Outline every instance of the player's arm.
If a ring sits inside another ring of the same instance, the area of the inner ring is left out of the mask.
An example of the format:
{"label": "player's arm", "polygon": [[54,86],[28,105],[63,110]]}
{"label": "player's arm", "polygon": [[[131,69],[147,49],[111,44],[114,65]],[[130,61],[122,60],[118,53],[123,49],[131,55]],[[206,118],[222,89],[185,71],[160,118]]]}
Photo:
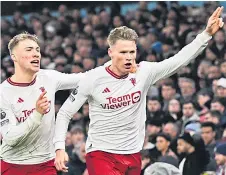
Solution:
{"label": "player's arm", "polygon": [[191,60],[195,58],[205,49],[208,44],[208,42],[212,37],[219,29],[221,27],[223,27],[223,23],[221,18],[219,18],[223,10],[223,8],[217,8],[213,14],[211,16],[208,21],[208,23],[206,29],[194,39],[191,43],[186,46],[180,51],[177,54],[170,58],[158,63],[149,63],[150,67],[149,70],[152,70],[151,75],[152,73],[151,77],[154,77],[154,83],[160,79],[168,77],[173,74],[179,69],[184,66],[185,66],[190,63]]}
{"label": "player's arm", "polygon": [[65,140],[68,127],[70,121],[74,114],[78,111],[88,98],[88,95],[89,97],[92,86],[89,79],[83,78],[79,83],[77,88],[71,92],[70,96],[68,98],[62,106],[59,111],[57,115],[56,123],[55,134],[53,142],[55,147],[56,152],[55,165],[58,171],[62,171],[67,172],[67,168],[65,165],[66,160],[65,159]]}
{"label": "player's arm", "polygon": [[16,125],[16,118],[14,114],[10,104],[7,104],[6,100],[2,99],[0,107],[1,109],[1,135],[3,139],[2,141],[6,143],[8,145],[12,147],[20,145],[25,140],[26,140],[28,135],[38,128],[41,123],[41,122],[43,115],[49,107],[49,103],[47,99],[43,96],[46,94],[46,91],[41,94],[36,103],[36,110],[22,123],[18,125]]}

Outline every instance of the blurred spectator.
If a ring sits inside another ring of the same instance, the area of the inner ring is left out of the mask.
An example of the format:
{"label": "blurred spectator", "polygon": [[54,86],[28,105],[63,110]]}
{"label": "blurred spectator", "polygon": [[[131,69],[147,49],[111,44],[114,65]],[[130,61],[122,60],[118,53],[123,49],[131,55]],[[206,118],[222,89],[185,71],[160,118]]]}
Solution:
{"label": "blurred spectator", "polygon": [[169,102],[168,108],[165,114],[165,120],[169,122],[169,121],[172,122],[177,122],[175,123],[180,124],[180,120],[181,120],[183,114],[182,112],[181,105],[179,101],[180,100],[175,99],[171,99]]}
{"label": "blurred spectator", "polygon": [[216,128],[215,124],[214,124],[210,122],[205,122],[207,123],[202,123],[201,128],[202,135],[201,133],[201,135],[206,147],[206,148],[209,152],[211,157],[213,158],[214,156],[214,150],[216,146],[216,139],[215,141],[216,133]]}
{"label": "blurred spectator", "polygon": [[196,91],[196,87],[195,83],[192,79],[188,78],[179,78],[179,84],[178,84],[180,88],[182,97],[181,96],[181,101],[186,100],[192,100],[194,97]]}
{"label": "blurred spectator", "polygon": [[183,132],[183,131],[187,123],[191,121],[199,121],[199,118],[196,112],[195,107],[192,101],[188,100],[183,103],[183,108],[182,106],[183,110],[182,125],[182,134]]}
{"label": "blurred spectator", "polygon": [[173,152],[177,154],[177,139],[179,135],[180,131],[180,129],[176,123],[174,123],[168,122],[170,123],[166,123],[163,128],[163,133],[167,134],[169,135],[171,139],[170,148],[171,148]]}
{"label": "blurred spectator", "polygon": [[204,142],[199,140],[195,141],[193,138],[189,133],[184,133],[183,135],[179,137],[178,142],[178,147],[177,145],[178,153],[180,154],[184,153],[186,154],[182,161],[180,162],[179,167],[180,171],[184,174],[182,175],[189,175],[193,174],[195,175],[199,175],[205,170],[205,166],[209,163],[209,159],[207,154],[205,151],[205,146],[200,143]]}
{"label": "blurred spectator", "polygon": [[222,60],[221,60],[219,64],[220,66],[220,70],[223,77],[226,78],[226,59]]}
{"label": "blurred spectator", "polygon": [[146,168],[152,163],[149,155],[149,151],[147,150],[141,150],[140,155],[141,153],[141,175],[143,175]]}
{"label": "blurred spectator", "polygon": [[215,152],[215,159],[218,166],[217,173],[217,175],[224,175],[226,171],[226,143],[225,143],[218,145]]}
{"label": "blurred spectator", "polygon": [[210,48],[212,49],[219,59],[220,59],[224,58],[224,54],[226,49],[225,34],[226,33],[222,30],[219,30],[214,37],[214,42]]}
{"label": "blurred spectator", "polygon": [[225,98],[216,98],[212,100],[211,103],[211,110],[215,110],[220,112],[222,116],[221,116],[220,120],[220,124],[222,125],[226,124],[226,109],[225,102]]}
{"label": "blurred spectator", "polygon": [[147,120],[159,120],[162,124],[164,121],[164,113],[161,108],[162,108],[161,105],[160,100],[156,97],[150,97],[149,99],[148,97],[147,106]]}
{"label": "blurred spectator", "polygon": [[225,98],[226,96],[226,78],[221,78],[217,81],[216,96],[220,98]]}
{"label": "blurred spectator", "polygon": [[175,153],[170,149],[170,144],[171,140],[170,136],[164,133],[161,133],[157,135],[156,140],[156,146],[157,150],[161,152],[161,156],[158,158],[160,159],[164,156],[171,156],[175,158],[176,160],[177,158],[177,157]]}
{"label": "blurred spectator", "polygon": [[155,146],[153,143],[149,142],[149,135],[147,131],[145,134],[145,138],[144,142],[143,147],[144,150],[148,150],[154,148]]}
{"label": "blurred spectator", "polygon": [[146,127],[147,133],[149,137],[149,141],[154,144],[156,143],[156,138],[158,134],[159,133],[160,133],[162,129],[162,125],[160,121],[158,120],[149,120],[147,121],[147,125]]}
{"label": "blurred spectator", "polygon": [[86,168],[86,164],[85,161],[86,163],[85,154],[86,156],[85,149],[85,142],[82,142],[79,148],[78,152],[73,152],[71,158],[70,156],[70,160],[67,165],[69,169],[69,172],[67,173],[63,173],[63,175],[83,175],[84,171],[85,173]]}
{"label": "blurred spectator", "polygon": [[163,98],[163,111],[167,111],[169,103],[169,102],[171,99],[176,97],[176,88],[173,83],[164,83],[161,88],[161,94]]}
{"label": "blurred spectator", "polygon": [[211,92],[212,91],[210,91],[207,89],[201,89],[197,94],[197,104],[196,108],[198,112],[198,115],[201,117],[209,111],[210,107],[211,100],[213,96]]}

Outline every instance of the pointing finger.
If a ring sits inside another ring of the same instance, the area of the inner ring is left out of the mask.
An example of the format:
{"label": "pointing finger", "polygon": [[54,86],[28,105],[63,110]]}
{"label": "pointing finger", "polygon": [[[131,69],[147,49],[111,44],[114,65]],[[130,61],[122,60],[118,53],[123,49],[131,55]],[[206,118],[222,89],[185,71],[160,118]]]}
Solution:
{"label": "pointing finger", "polygon": [[42,92],[43,93],[39,96],[38,100],[42,99],[47,92],[48,91],[46,91]]}
{"label": "pointing finger", "polygon": [[213,13],[211,16],[212,17],[216,17],[218,13],[218,12],[220,9],[220,7],[218,7]]}
{"label": "pointing finger", "polygon": [[223,7],[224,6],[220,7],[219,11],[218,11],[216,16],[218,19],[223,11]]}

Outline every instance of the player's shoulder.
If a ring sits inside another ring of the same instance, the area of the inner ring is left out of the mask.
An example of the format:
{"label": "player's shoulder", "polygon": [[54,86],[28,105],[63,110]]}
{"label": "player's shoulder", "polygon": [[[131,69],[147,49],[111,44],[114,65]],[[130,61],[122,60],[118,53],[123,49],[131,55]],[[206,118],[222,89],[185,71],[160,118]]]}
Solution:
{"label": "player's shoulder", "polygon": [[38,73],[36,74],[39,76],[48,76],[57,72],[56,70],[48,69],[40,69]]}
{"label": "player's shoulder", "polygon": [[86,78],[90,78],[94,79],[99,77],[101,74],[102,76],[105,71],[105,66],[100,66],[98,67],[97,67],[86,72],[85,73]]}
{"label": "player's shoulder", "polygon": [[2,90],[7,89],[11,87],[10,83],[8,81],[8,77],[7,79],[3,81],[0,85],[0,92],[2,92]]}
{"label": "player's shoulder", "polygon": [[0,84],[0,95],[1,93],[0,97],[1,95],[1,100],[6,98],[10,98],[10,95],[11,97],[14,93],[16,89],[15,90],[15,86],[12,86],[8,81],[8,79],[4,81]]}
{"label": "player's shoulder", "polygon": [[155,65],[156,67],[156,62],[155,62],[142,61],[137,65],[138,69],[139,70],[150,69],[150,67],[153,67],[153,69]]}

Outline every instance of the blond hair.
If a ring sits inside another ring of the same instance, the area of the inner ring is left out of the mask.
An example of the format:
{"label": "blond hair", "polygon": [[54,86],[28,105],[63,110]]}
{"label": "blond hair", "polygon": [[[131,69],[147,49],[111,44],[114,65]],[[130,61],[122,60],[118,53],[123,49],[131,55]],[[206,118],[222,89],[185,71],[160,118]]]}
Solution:
{"label": "blond hair", "polygon": [[120,26],[122,27],[118,27],[112,30],[111,31],[107,39],[107,41],[110,47],[111,46],[115,44],[117,40],[125,40],[134,41],[136,42],[138,38],[138,36],[136,32],[132,29],[125,26]]}
{"label": "blond hair", "polygon": [[24,32],[22,33],[17,35],[13,37],[10,41],[8,45],[8,48],[11,55],[12,53],[12,51],[15,46],[21,41],[28,39],[35,41],[39,46],[39,40],[37,36],[29,33],[28,32]]}

